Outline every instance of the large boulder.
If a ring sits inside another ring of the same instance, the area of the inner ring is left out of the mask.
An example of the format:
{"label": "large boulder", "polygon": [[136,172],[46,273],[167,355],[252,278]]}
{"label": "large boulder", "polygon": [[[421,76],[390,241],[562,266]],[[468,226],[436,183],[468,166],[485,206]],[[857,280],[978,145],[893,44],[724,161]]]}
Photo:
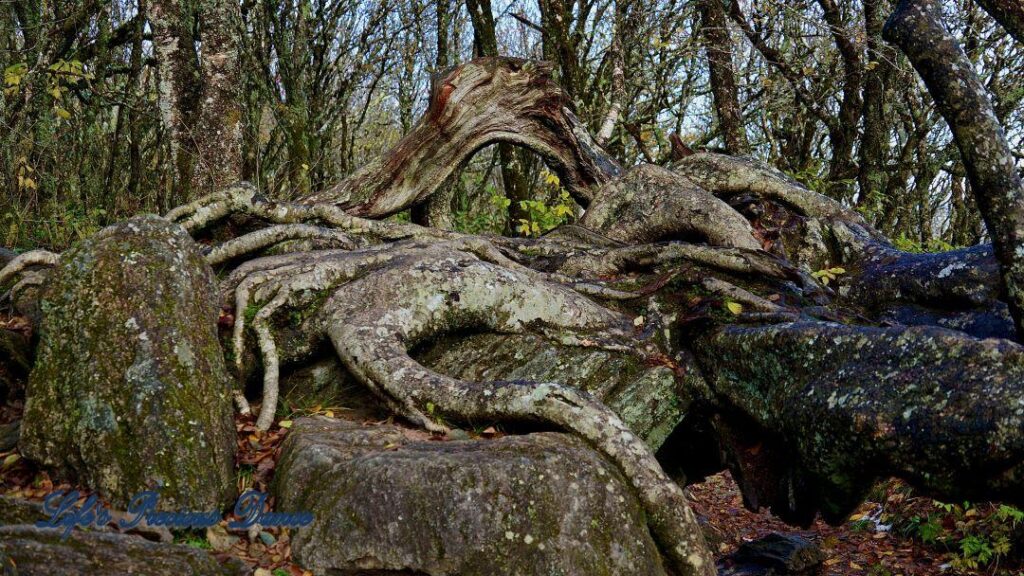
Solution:
{"label": "large boulder", "polygon": [[404,573],[469,576],[498,574],[593,575],[636,574],[663,575],[665,571],[639,505],[624,478],[614,466],[575,437],[556,433],[540,433],[496,439],[437,442],[415,440],[416,433],[387,425],[365,427],[343,420],[311,418],[297,420],[284,444],[273,487],[278,511],[313,512],[314,522],[292,534],[292,552],[297,561],[315,573]]}
{"label": "large boulder", "polygon": [[65,253],[53,273],[42,303],[44,314],[36,363],[29,378],[20,445],[23,455],[48,465],[105,495],[116,506],[125,506],[133,494],[143,490],[158,490],[163,509],[211,510],[229,507],[235,495],[233,464],[235,440],[229,382],[217,336],[218,301],[214,274],[182,227],[155,216],[143,216],[109,227]]}

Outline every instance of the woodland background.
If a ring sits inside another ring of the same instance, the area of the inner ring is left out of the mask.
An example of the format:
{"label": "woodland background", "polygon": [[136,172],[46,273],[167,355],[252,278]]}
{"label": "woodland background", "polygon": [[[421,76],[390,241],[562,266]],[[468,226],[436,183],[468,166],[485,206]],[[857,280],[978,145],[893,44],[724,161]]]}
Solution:
{"label": "woodland background", "polygon": [[[415,0],[254,0],[122,1],[10,0],[0,3],[0,69],[4,71],[0,124],[0,246],[62,248],[103,226],[140,211],[162,212],[210,187],[242,177],[271,197],[287,199],[326,188],[396,142],[426,107],[431,74],[481,54],[550,59],[581,120],[625,166],[641,161],[665,163],[673,159],[673,143],[754,155],[856,209],[903,248],[933,250],[978,243],[985,235],[957,149],[923,85],[905,58],[881,39],[881,28],[892,7],[888,0],[849,1],[517,0],[434,2]],[[450,185],[451,228],[535,235],[578,213],[553,176],[532,153],[501,145],[481,150]],[[1018,158],[1024,157],[1024,46],[1006,35],[974,1],[946,2],[946,21],[976,66]],[[238,73],[219,80],[225,107],[202,106],[200,91],[189,92],[188,74],[206,74],[223,46],[237,50]],[[162,33],[169,29],[195,43],[181,69],[158,65]],[[241,154],[225,153],[209,140],[241,147]],[[198,144],[188,158],[180,154],[181,142]],[[176,119],[165,100],[176,97]]]}

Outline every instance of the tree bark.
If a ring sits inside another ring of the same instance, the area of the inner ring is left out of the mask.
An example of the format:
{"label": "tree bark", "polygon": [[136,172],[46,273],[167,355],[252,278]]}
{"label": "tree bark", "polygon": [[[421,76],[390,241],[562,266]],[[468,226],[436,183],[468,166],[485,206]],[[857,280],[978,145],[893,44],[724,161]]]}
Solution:
{"label": "tree bark", "polygon": [[889,128],[885,116],[885,106],[888,82],[892,72],[891,56],[885,48],[882,38],[882,31],[884,20],[881,4],[883,0],[865,0],[864,4],[865,26],[869,69],[864,73],[863,104],[863,112],[864,132],[859,149],[859,169],[858,173],[859,195],[857,199],[858,206],[874,206],[880,201],[879,196],[885,188],[886,176],[884,169],[884,164],[889,152]]}
{"label": "tree bark", "polygon": [[1002,25],[1011,36],[1018,42],[1024,44],[1024,5],[1018,0],[977,0],[977,3],[983,7],[998,23]]}
{"label": "tree bark", "polygon": [[[241,113],[236,92],[239,80],[237,24],[239,4],[223,0],[213,0],[204,6],[201,14],[194,13],[178,0],[152,0],[147,6],[159,71],[158,96],[162,120],[169,133],[173,169],[173,194],[179,201],[221,189],[239,178],[242,168],[241,143]],[[198,17],[201,38],[196,38],[193,33]],[[197,52],[196,41],[202,41],[202,50]]]}
{"label": "tree bark", "polygon": [[428,109],[410,133],[385,155],[371,162],[336,186],[300,199],[305,202],[331,203],[359,216],[378,217],[396,213],[424,201],[474,153],[488,144],[503,142],[518,144],[534,151],[556,172],[563,187],[581,204],[588,205],[598,187],[621,173],[621,167],[594,140],[571,111],[567,95],[553,82],[551,64],[510,58],[480,58],[451,69],[434,79]]}
{"label": "tree bark", "polygon": [[725,147],[730,154],[743,155],[749,153],[749,146],[746,136],[737,91],[733,62],[732,40],[727,27],[726,12],[721,0],[700,0],[701,32],[709,65],[711,87],[720,129]]}
{"label": "tree bark", "polygon": [[1016,162],[997,118],[991,101],[966,55],[942,21],[941,6],[934,0],[901,0],[884,28],[885,39],[899,46],[908,57],[926,84],[940,112],[950,126],[964,162],[972,188],[992,239],[996,255],[1001,264],[1005,297],[1017,328],[1018,338],[1024,336],[1024,185],[1016,168]]}

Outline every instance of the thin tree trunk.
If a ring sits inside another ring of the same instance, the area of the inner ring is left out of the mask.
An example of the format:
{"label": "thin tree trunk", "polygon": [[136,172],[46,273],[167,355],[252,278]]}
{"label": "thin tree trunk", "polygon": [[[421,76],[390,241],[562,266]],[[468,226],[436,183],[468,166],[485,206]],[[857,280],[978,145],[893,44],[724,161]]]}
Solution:
{"label": "thin tree trunk", "polygon": [[701,33],[709,64],[710,82],[720,129],[726,150],[731,154],[749,154],[749,145],[743,125],[742,112],[739,104],[736,81],[732,58],[732,40],[728,30],[725,8],[721,0],[700,0],[699,5],[701,17]]}
{"label": "thin tree trunk", "polygon": [[[520,203],[532,198],[530,182],[527,176],[527,166],[534,161],[529,151],[517,150],[513,145],[502,143],[498,145],[503,189],[507,198],[511,200],[507,222],[508,226],[506,232],[511,233],[515,231],[515,223],[522,219],[528,219],[529,215]],[[467,8],[470,13],[474,30],[474,49],[478,56],[498,56],[498,52],[494,19],[490,0],[467,0]]]}
{"label": "thin tree trunk", "polygon": [[843,96],[838,115],[838,124],[834,130],[830,131],[832,150],[829,179],[832,183],[832,197],[845,199],[851,195],[852,187],[844,182],[853,177],[855,173],[852,155],[854,144],[858,135],[858,128],[862,107],[861,93],[863,72],[860,49],[851,38],[838,6],[831,0],[818,0],[840,55],[844,68],[843,89]]}
{"label": "thin tree trunk", "polygon": [[864,132],[859,150],[859,165],[858,180],[860,191],[856,204],[863,206],[877,205],[879,197],[885,187],[886,175],[884,169],[884,163],[889,153],[889,128],[885,116],[887,84],[892,72],[891,59],[882,40],[882,30],[884,22],[881,0],[865,0],[864,9],[868,56],[868,69],[864,75],[863,106]]}
{"label": "thin tree trunk", "polygon": [[1007,32],[1018,42],[1024,44],[1024,4],[1019,0],[977,0],[978,4],[1006,29]]}
{"label": "thin tree trunk", "polygon": [[440,71],[450,65],[448,44],[449,40],[449,17],[450,8],[447,0],[442,0],[436,3],[436,40],[437,44],[436,65],[437,70]]}

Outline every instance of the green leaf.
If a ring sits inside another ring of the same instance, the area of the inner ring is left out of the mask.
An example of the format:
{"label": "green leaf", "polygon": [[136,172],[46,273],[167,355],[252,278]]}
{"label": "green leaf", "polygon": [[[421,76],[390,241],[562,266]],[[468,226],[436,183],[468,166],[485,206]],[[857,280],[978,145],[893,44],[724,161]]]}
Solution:
{"label": "green leaf", "polygon": [[727,301],[725,305],[729,312],[735,315],[740,315],[743,311],[743,306],[739,303],[731,301]]}
{"label": "green leaf", "polygon": [[13,87],[19,86],[23,78],[27,74],[28,68],[27,63],[19,63],[6,67],[4,70],[4,81],[6,86]]}

